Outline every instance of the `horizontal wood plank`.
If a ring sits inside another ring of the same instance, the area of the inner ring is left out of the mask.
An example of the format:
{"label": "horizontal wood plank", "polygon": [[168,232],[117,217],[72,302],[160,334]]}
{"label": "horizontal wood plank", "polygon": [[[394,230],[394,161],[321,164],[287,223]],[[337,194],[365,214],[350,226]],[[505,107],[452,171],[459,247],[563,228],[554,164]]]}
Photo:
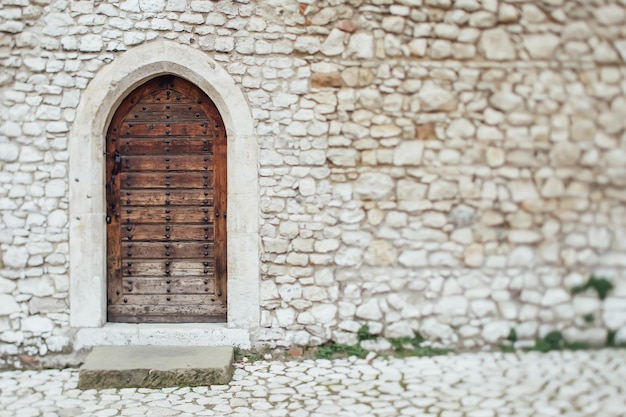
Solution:
{"label": "horizontal wood plank", "polygon": [[120,182],[124,192],[128,191],[128,188],[159,189],[175,188],[188,189],[200,188],[208,192],[208,189],[212,187],[214,175],[212,171],[198,172],[198,171],[193,172],[122,172],[120,175]]}
{"label": "horizontal wood plank", "polygon": [[132,277],[134,278],[125,278],[122,282],[124,295],[163,295],[170,294],[174,295],[189,294],[215,294],[215,281],[213,277],[209,278],[207,277],[161,278]]}
{"label": "horizontal wood plank", "polygon": [[160,137],[151,139],[141,138],[126,138],[119,147],[119,150],[122,155],[151,155],[160,154],[164,155],[169,154],[194,154],[205,153],[210,154],[213,152],[212,147],[212,138],[199,139],[181,138]]}
{"label": "horizontal wood plank", "polygon": [[180,323],[187,322],[225,322],[227,310],[225,305],[219,304],[199,304],[159,305],[146,304],[148,305],[122,304],[108,305],[108,321],[139,323],[146,322],[176,322]]}
{"label": "horizontal wood plank", "polygon": [[199,119],[195,122],[175,123],[170,123],[163,121],[128,123],[124,123],[120,128],[120,140],[123,141],[125,137],[159,137],[172,136],[170,137],[183,136],[214,137],[218,134],[216,127],[209,127],[210,120],[206,119]]}
{"label": "horizontal wood plank", "polygon": [[151,242],[123,242],[121,250],[122,256],[122,263],[127,262],[131,259],[152,259],[156,258],[169,259],[210,258],[214,256],[214,243],[184,242],[173,242],[169,243]]}
{"label": "horizontal wood plank", "polygon": [[213,155],[205,154],[207,155],[183,155],[161,156],[122,156],[121,168],[124,172],[133,171],[206,171],[214,169],[213,159]]}
{"label": "horizontal wood plank", "polygon": [[126,305],[130,306],[134,305],[139,306],[144,306],[148,305],[163,308],[179,306],[186,306],[191,309],[195,307],[202,308],[206,308],[210,306],[218,307],[222,306],[222,303],[215,294],[157,294],[139,295],[129,294],[122,297],[122,301],[119,305]]}
{"label": "horizontal wood plank", "polygon": [[159,112],[163,113],[168,112],[175,115],[183,113],[187,113],[191,112],[195,113],[199,112],[204,113],[204,110],[201,105],[187,98],[181,101],[171,100],[162,100],[156,101],[153,96],[148,99],[144,100],[132,107],[128,113],[126,120],[132,120],[135,113],[148,112]]}
{"label": "horizontal wood plank", "polygon": [[204,279],[215,277],[214,259],[193,260],[183,259],[177,259],[167,260],[163,259],[155,260],[127,260],[122,263],[122,272],[124,277],[133,277],[137,276],[150,277],[184,277],[195,276]]}
{"label": "horizontal wood plank", "polygon": [[202,189],[190,190],[171,190],[167,191],[155,189],[148,190],[144,189],[136,190],[131,190],[121,189],[121,203],[127,206],[153,206],[157,205],[168,206],[213,206],[213,193],[212,191],[206,195]]}
{"label": "horizontal wood plank", "polygon": [[181,315],[176,313],[172,313],[169,315],[151,315],[143,314],[139,315],[127,314],[121,314],[114,311],[108,313],[107,321],[110,322],[135,323],[226,323],[226,312],[221,312],[221,310],[211,310],[203,315],[192,316],[194,315]]}
{"label": "horizontal wood plank", "polygon": [[130,225],[121,225],[121,235],[122,241],[214,241],[214,228],[213,224],[201,225],[173,224],[134,224]]}
{"label": "horizontal wood plank", "polygon": [[214,212],[213,207],[173,207],[169,208],[163,207],[142,207],[122,206],[121,213],[121,223],[123,226],[127,224],[152,223],[180,223],[203,224],[210,224],[214,222]]}

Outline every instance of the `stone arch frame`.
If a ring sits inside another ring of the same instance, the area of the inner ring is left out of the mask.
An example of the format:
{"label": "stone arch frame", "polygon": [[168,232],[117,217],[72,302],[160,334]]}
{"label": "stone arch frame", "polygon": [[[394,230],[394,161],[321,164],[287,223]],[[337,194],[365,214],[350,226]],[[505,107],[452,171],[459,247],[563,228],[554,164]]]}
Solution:
{"label": "stone arch frame", "polygon": [[[165,74],[173,74],[186,79],[200,88],[213,100],[221,114],[227,130],[228,190],[227,200],[229,209],[227,243],[229,252],[238,256],[228,256],[228,284],[229,304],[226,328],[246,331],[248,337],[258,328],[260,315],[259,288],[259,248],[258,145],[250,110],[243,93],[226,70],[199,50],[170,41],[158,40],[134,48],[124,53],[100,70],[83,91],[68,141],[69,159],[69,202],[70,224],[69,234],[70,254],[70,326],[77,328],[106,328],[106,270],[105,177],[104,147],[106,130],[115,111],[126,95],[151,78]],[[248,344],[249,340],[238,344]]]}

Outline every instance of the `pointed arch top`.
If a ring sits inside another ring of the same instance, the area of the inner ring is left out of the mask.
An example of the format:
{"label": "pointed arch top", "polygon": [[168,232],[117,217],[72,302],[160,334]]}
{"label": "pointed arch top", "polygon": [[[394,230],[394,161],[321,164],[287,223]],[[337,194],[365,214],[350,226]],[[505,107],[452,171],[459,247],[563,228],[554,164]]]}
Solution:
{"label": "pointed arch top", "polygon": [[253,331],[258,327],[260,315],[258,293],[259,266],[258,217],[258,143],[249,106],[241,89],[226,70],[202,51],[168,40],[157,40],[130,49],[99,70],[83,92],[69,136],[68,145],[69,154],[70,228],[70,324],[74,327],[100,327],[106,322],[106,247],[104,175],[104,147],[106,130],[115,111],[125,97],[138,86],[160,75],[173,74],[189,81],[205,92],[215,104],[224,122],[228,139],[228,207],[246,207],[240,211],[230,209],[228,219],[228,246],[238,251],[238,256],[228,259],[228,269],[234,273],[228,284],[232,302],[241,308],[229,310],[228,327]]}
{"label": "pointed arch top", "polygon": [[[134,48],[125,52],[101,70],[88,85],[77,110],[76,121],[94,114],[100,117],[92,118],[90,123],[77,123],[72,128],[73,135],[90,134],[102,131],[110,121],[111,113],[129,92],[150,79],[160,75],[171,73],[186,79],[202,89],[215,103],[226,125],[228,135],[243,136],[252,135],[254,128],[248,104],[242,92],[228,72],[219,64],[197,49],[170,41],[158,40]],[[237,114],[233,114],[232,109],[236,109]]]}

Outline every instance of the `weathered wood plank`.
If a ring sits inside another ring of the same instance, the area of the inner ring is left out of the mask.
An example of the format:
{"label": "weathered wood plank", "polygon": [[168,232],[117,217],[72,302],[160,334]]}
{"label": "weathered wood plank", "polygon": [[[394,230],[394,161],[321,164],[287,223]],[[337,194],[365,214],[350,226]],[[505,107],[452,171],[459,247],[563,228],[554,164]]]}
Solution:
{"label": "weathered wood plank", "polygon": [[202,127],[212,126],[213,124],[202,109],[197,109],[196,111],[190,110],[188,105],[186,109],[179,109],[175,112],[171,110],[165,110],[160,112],[156,111],[143,111],[141,106],[140,110],[136,111],[137,107],[135,107],[124,121],[124,126],[131,126],[142,123],[165,123],[169,122],[171,127],[177,124],[190,124],[201,123]]}
{"label": "weathered wood plank", "polygon": [[207,155],[183,155],[161,156],[122,156],[122,168],[125,172],[132,171],[205,171],[214,169],[213,159],[213,155],[205,154]]}
{"label": "weathered wood plank", "polygon": [[122,297],[128,301],[125,304],[122,299],[122,304],[133,305],[143,305],[158,306],[162,308],[179,305],[183,306],[187,305],[191,310],[195,307],[201,308],[205,308],[208,306],[221,306],[222,304],[215,296],[215,294],[150,294],[142,295],[126,294]]}
{"label": "weathered wood plank", "polygon": [[203,313],[205,315],[182,315],[179,313],[170,313],[170,315],[149,315],[145,314],[139,315],[135,315],[138,313],[128,314],[120,314],[113,312],[108,314],[107,321],[112,322],[135,323],[226,323],[226,312],[222,312],[219,310],[212,309]]}
{"label": "weathered wood plank", "polygon": [[205,191],[201,189],[191,190],[170,190],[166,191],[154,189],[148,190],[144,189],[136,190],[131,190],[121,189],[121,202],[126,206],[180,206],[184,205],[189,206],[213,206],[213,197],[212,192],[205,195]]}
{"label": "weathered wood plank", "polygon": [[214,256],[214,243],[186,242],[169,242],[165,243],[155,242],[125,242],[121,244],[122,258],[122,262],[127,262],[133,259],[152,259],[156,258],[171,259],[210,258]]}
{"label": "weathered wood plank", "polygon": [[210,241],[214,241],[214,228],[212,224],[202,225],[172,224],[134,224],[130,225],[121,225],[121,237],[122,241]]}
{"label": "weathered wood plank", "polygon": [[108,321],[135,322],[133,323],[150,322],[225,322],[226,314],[227,310],[225,305],[217,304],[203,304],[153,305],[154,304],[141,305],[131,304],[130,301],[126,304],[108,305]]}
{"label": "weathered wood plank", "polygon": [[212,137],[216,135],[216,127],[208,127],[209,119],[205,119],[207,118],[193,122],[175,123],[168,123],[164,121],[128,123],[124,123],[120,128],[120,140],[124,140],[125,137],[152,137],[156,136],[161,137],[172,136],[170,137],[182,136]]}
{"label": "weathered wood plank", "polygon": [[183,154],[199,154],[203,153],[212,154],[213,150],[212,138],[197,139],[185,138],[158,137],[149,139],[143,138],[126,138],[119,146],[122,155],[150,155]]}
{"label": "weathered wood plank", "polygon": [[161,295],[170,294],[174,295],[189,294],[215,294],[215,282],[213,278],[192,277],[178,278],[156,278],[132,277],[123,280],[123,294],[128,295]]}
{"label": "weathered wood plank", "polygon": [[[188,97],[184,102],[178,101],[157,101],[150,97],[150,100],[144,100],[134,106],[129,110],[128,115],[134,115],[135,113],[148,112],[158,112],[162,113],[169,112],[173,115],[177,115],[182,113],[195,112],[204,112],[202,106]],[[125,120],[131,120],[135,117],[129,117],[127,116]]]}
{"label": "weathered wood plank", "polygon": [[163,207],[142,207],[122,206],[121,221],[122,225],[144,223],[183,223],[208,224],[213,223],[214,217],[214,212],[212,207],[173,207],[169,208]]}
{"label": "weathered wood plank", "polygon": [[161,189],[166,188],[181,188],[185,189],[202,188],[206,191],[213,185],[213,171],[200,172],[196,171],[194,172],[123,172],[119,175],[121,184],[125,192],[129,188],[141,188],[150,189],[157,188]]}
{"label": "weathered wood plank", "polygon": [[165,260],[161,259],[155,260],[134,260],[127,260],[122,263],[122,271],[124,277],[133,277],[137,276],[150,277],[184,277],[195,276],[205,278],[214,278],[214,259],[192,260],[179,259]]}

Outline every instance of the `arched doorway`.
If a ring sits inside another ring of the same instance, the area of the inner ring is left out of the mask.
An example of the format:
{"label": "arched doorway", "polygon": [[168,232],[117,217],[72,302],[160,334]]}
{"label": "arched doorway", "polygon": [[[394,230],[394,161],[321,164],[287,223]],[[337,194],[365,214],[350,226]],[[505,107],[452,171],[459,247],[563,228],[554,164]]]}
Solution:
{"label": "arched doorway", "polygon": [[124,99],[113,116],[106,135],[107,265],[107,321],[112,322],[225,322],[227,285],[226,250],[227,183],[226,178],[226,134],[223,121],[215,105],[204,92],[190,82],[173,75],[161,75],[138,87]]}
{"label": "arched doorway", "polygon": [[[248,349],[258,330],[260,317],[259,278],[259,240],[258,143],[249,106],[241,88],[223,67],[200,50],[168,40],[156,40],[127,50],[99,70],[83,92],[68,138],[69,162],[70,219],[69,240],[70,261],[69,274],[70,325],[76,330],[74,348],[79,349],[100,345],[120,344],[153,345],[236,345]],[[228,308],[225,323],[141,323],[135,324],[107,322],[107,216],[106,187],[107,182],[106,155],[106,134],[115,113],[127,96],[140,86],[158,76],[174,74],[196,86],[210,98],[218,109],[227,133],[227,195],[228,215],[225,220],[229,255],[227,259],[228,278],[227,283]]]}

